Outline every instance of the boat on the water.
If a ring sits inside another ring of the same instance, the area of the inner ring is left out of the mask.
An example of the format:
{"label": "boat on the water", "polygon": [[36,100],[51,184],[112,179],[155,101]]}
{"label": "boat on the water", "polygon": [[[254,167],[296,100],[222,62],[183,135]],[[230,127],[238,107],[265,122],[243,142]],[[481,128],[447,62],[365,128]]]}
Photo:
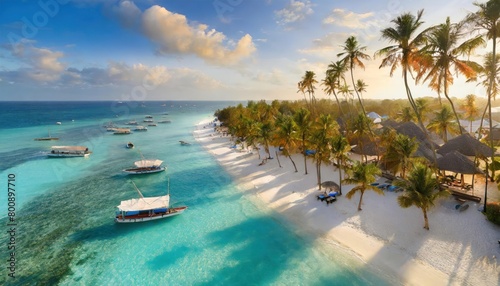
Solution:
{"label": "boat on the water", "polygon": [[46,137],[34,138],[35,141],[52,141],[59,140],[59,138],[57,137],[53,137],[50,135],[50,131],[49,129],[48,136],[49,137]]}
{"label": "boat on the water", "polygon": [[184,141],[181,141],[183,140],[179,141],[181,145],[187,146],[185,145],[192,145],[188,142]]}
{"label": "boat on the water", "polygon": [[126,148],[130,149],[134,148],[134,144],[132,142],[128,142],[126,145]]}
{"label": "boat on the water", "polygon": [[148,126],[152,126],[155,127],[158,125],[155,123],[149,123]]}
{"label": "boat on the water", "polygon": [[92,153],[87,147],[83,146],[51,146],[51,152],[47,154],[50,157],[62,157],[60,158],[67,157],[86,157]]}
{"label": "boat on the water", "polygon": [[130,121],[124,124],[129,125],[138,125],[137,121],[131,120],[133,121]]}
{"label": "boat on the water", "polygon": [[158,123],[171,123],[171,121],[169,120],[160,120],[162,121],[158,121]]}
{"label": "boat on the water", "polygon": [[160,165],[164,162],[163,161],[155,159],[145,159],[138,161],[134,162],[135,167],[131,168],[125,169],[122,171],[128,174],[145,174],[156,173],[161,172],[167,170],[165,169],[167,168]]}
{"label": "boat on the water", "polygon": [[116,135],[124,135],[131,134],[131,132],[129,128],[117,128],[115,129],[113,134]]}
{"label": "boat on the water", "polygon": [[134,129],[134,131],[139,131],[139,132],[143,131],[147,131],[148,130],[147,127],[138,125],[138,127],[137,125]]}
{"label": "boat on the water", "polygon": [[120,205],[117,206],[118,209],[115,216],[115,222],[120,223],[129,223],[142,222],[160,219],[178,215],[184,212],[189,207],[185,206],[175,207],[170,207],[170,200],[169,187],[166,195],[154,197],[145,197],[133,182],[132,182],[139,195],[139,198],[121,201]]}

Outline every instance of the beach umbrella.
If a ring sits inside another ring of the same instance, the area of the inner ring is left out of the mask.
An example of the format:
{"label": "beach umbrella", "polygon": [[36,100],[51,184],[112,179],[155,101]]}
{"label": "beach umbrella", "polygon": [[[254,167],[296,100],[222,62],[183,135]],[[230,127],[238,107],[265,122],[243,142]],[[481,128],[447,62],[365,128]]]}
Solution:
{"label": "beach umbrella", "polygon": [[462,174],[483,174],[483,172],[475,165],[473,161],[468,158],[464,155],[457,151],[453,151],[446,154],[442,157],[437,159],[437,167],[441,170],[449,171]]}
{"label": "beach umbrella", "polygon": [[327,188],[331,190],[331,191],[335,191],[341,194],[340,189],[340,187],[336,182],[332,181],[325,181],[321,183],[321,186],[326,189]]}
{"label": "beach umbrella", "polygon": [[453,151],[457,151],[464,155],[469,156],[476,156],[478,155],[484,157],[491,157],[494,150],[487,145],[481,142],[467,133],[456,137],[450,140],[446,143],[441,146],[437,151],[440,154],[444,155],[448,153]]}

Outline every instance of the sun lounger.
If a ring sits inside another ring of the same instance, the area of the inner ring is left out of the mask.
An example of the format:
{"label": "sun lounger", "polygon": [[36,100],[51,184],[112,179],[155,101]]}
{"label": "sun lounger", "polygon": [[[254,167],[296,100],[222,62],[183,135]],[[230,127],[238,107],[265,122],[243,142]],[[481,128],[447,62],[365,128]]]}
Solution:
{"label": "sun lounger", "polygon": [[380,189],[386,189],[389,185],[390,187],[390,185],[383,183],[385,184],[380,184],[375,187],[378,187]]}
{"label": "sun lounger", "polygon": [[400,188],[396,186],[392,185],[388,185],[388,187],[386,188],[388,191],[395,192],[400,190]]}
{"label": "sun lounger", "polygon": [[323,194],[319,194],[321,195],[317,195],[317,200],[319,200],[323,201],[330,196]]}

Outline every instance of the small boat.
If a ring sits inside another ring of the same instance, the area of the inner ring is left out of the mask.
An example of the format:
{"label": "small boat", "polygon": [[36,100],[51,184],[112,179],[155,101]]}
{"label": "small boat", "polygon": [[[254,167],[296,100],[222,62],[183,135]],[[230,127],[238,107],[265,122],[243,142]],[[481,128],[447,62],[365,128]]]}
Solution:
{"label": "small boat", "polygon": [[116,135],[124,135],[131,134],[131,130],[128,128],[117,128],[115,129],[113,134]]}
{"label": "small boat", "polygon": [[165,169],[167,168],[160,165],[164,162],[163,161],[155,159],[149,159],[151,160],[144,159],[139,161],[134,162],[135,167],[122,170],[126,173],[134,175],[143,174],[157,173],[167,170]]}
{"label": "small boat", "polygon": [[144,119],[143,122],[147,123],[151,123],[154,122],[153,119]]}
{"label": "small boat", "polygon": [[87,147],[83,146],[51,146],[51,152],[47,155],[50,157],[86,157],[92,153]]}
{"label": "small boat", "polygon": [[137,121],[130,121],[124,124],[128,125],[138,125]]}
{"label": "small boat", "polygon": [[171,123],[171,121],[169,120],[161,120],[163,121],[158,121],[158,123]]}
{"label": "small boat", "polygon": [[182,214],[188,207],[186,206],[174,207],[170,207],[170,200],[169,187],[166,195],[154,197],[145,197],[133,182],[132,182],[140,198],[121,201],[117,207],[118,209],[115,216],[115,222],[120,223],[130,223],[150,221]]}
{"label": "small boat", "polygon": [[154,117],[150,115],[146,115],[145,118],[150,119],[152,119]]}
{"label": "small boat", "polygon": [[61,125],[63,123],[59,122],[56,122],[56,125]]}
{"label": "small boat", "polygon": [[147,127],[141,126],[136,126],[134,130],[135,131],[146,131],[148,130]]}
{"label": "small boat", "polygon": [[192,145],[188,142],[184,141],[181,141],[183,140],[179,141],[181,145],[187,146],[185,145]]}
{"label": "small boat", "polygon": [[153,126],[154,127],[158,125],[155,123],[149,123],[148,126]]}
{"label": "small boat", "polygon": [[35,141],[52,141],[59,140],[59,138],[57,137],[51,137],[50,132],[50,131],[49,129],[48,136],[49,137],[46,137],[34,138]]}
{"label": "small boat", "polygon": [[126,148],[130,149],[134,148],[134,144],[132,142],[128,142],[126,145]]}

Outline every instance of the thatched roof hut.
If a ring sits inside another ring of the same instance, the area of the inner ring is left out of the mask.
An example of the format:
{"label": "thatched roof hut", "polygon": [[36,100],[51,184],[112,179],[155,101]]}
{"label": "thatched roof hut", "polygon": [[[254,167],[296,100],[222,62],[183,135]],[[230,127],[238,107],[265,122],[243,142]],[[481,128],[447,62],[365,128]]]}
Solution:
{"label": "thatched roof hut", "polygon": [[473,161],[468,158],[464,155],[457,151],[452,151],[437,159],[437,167],[441,170],[449,171],[462,174],[483,174],[483,171],[476,166]]}
{"label": "thatched roof hut", "polygon": [[491,157],[494,150],[487,145],[481,142],[467,133],[456,137],[450,140],[446,143],[441,146],[437,151],[440,154],[444,155],[448,153],[453,151],[457,151],[464,155],[469,156],[474,156]]}

